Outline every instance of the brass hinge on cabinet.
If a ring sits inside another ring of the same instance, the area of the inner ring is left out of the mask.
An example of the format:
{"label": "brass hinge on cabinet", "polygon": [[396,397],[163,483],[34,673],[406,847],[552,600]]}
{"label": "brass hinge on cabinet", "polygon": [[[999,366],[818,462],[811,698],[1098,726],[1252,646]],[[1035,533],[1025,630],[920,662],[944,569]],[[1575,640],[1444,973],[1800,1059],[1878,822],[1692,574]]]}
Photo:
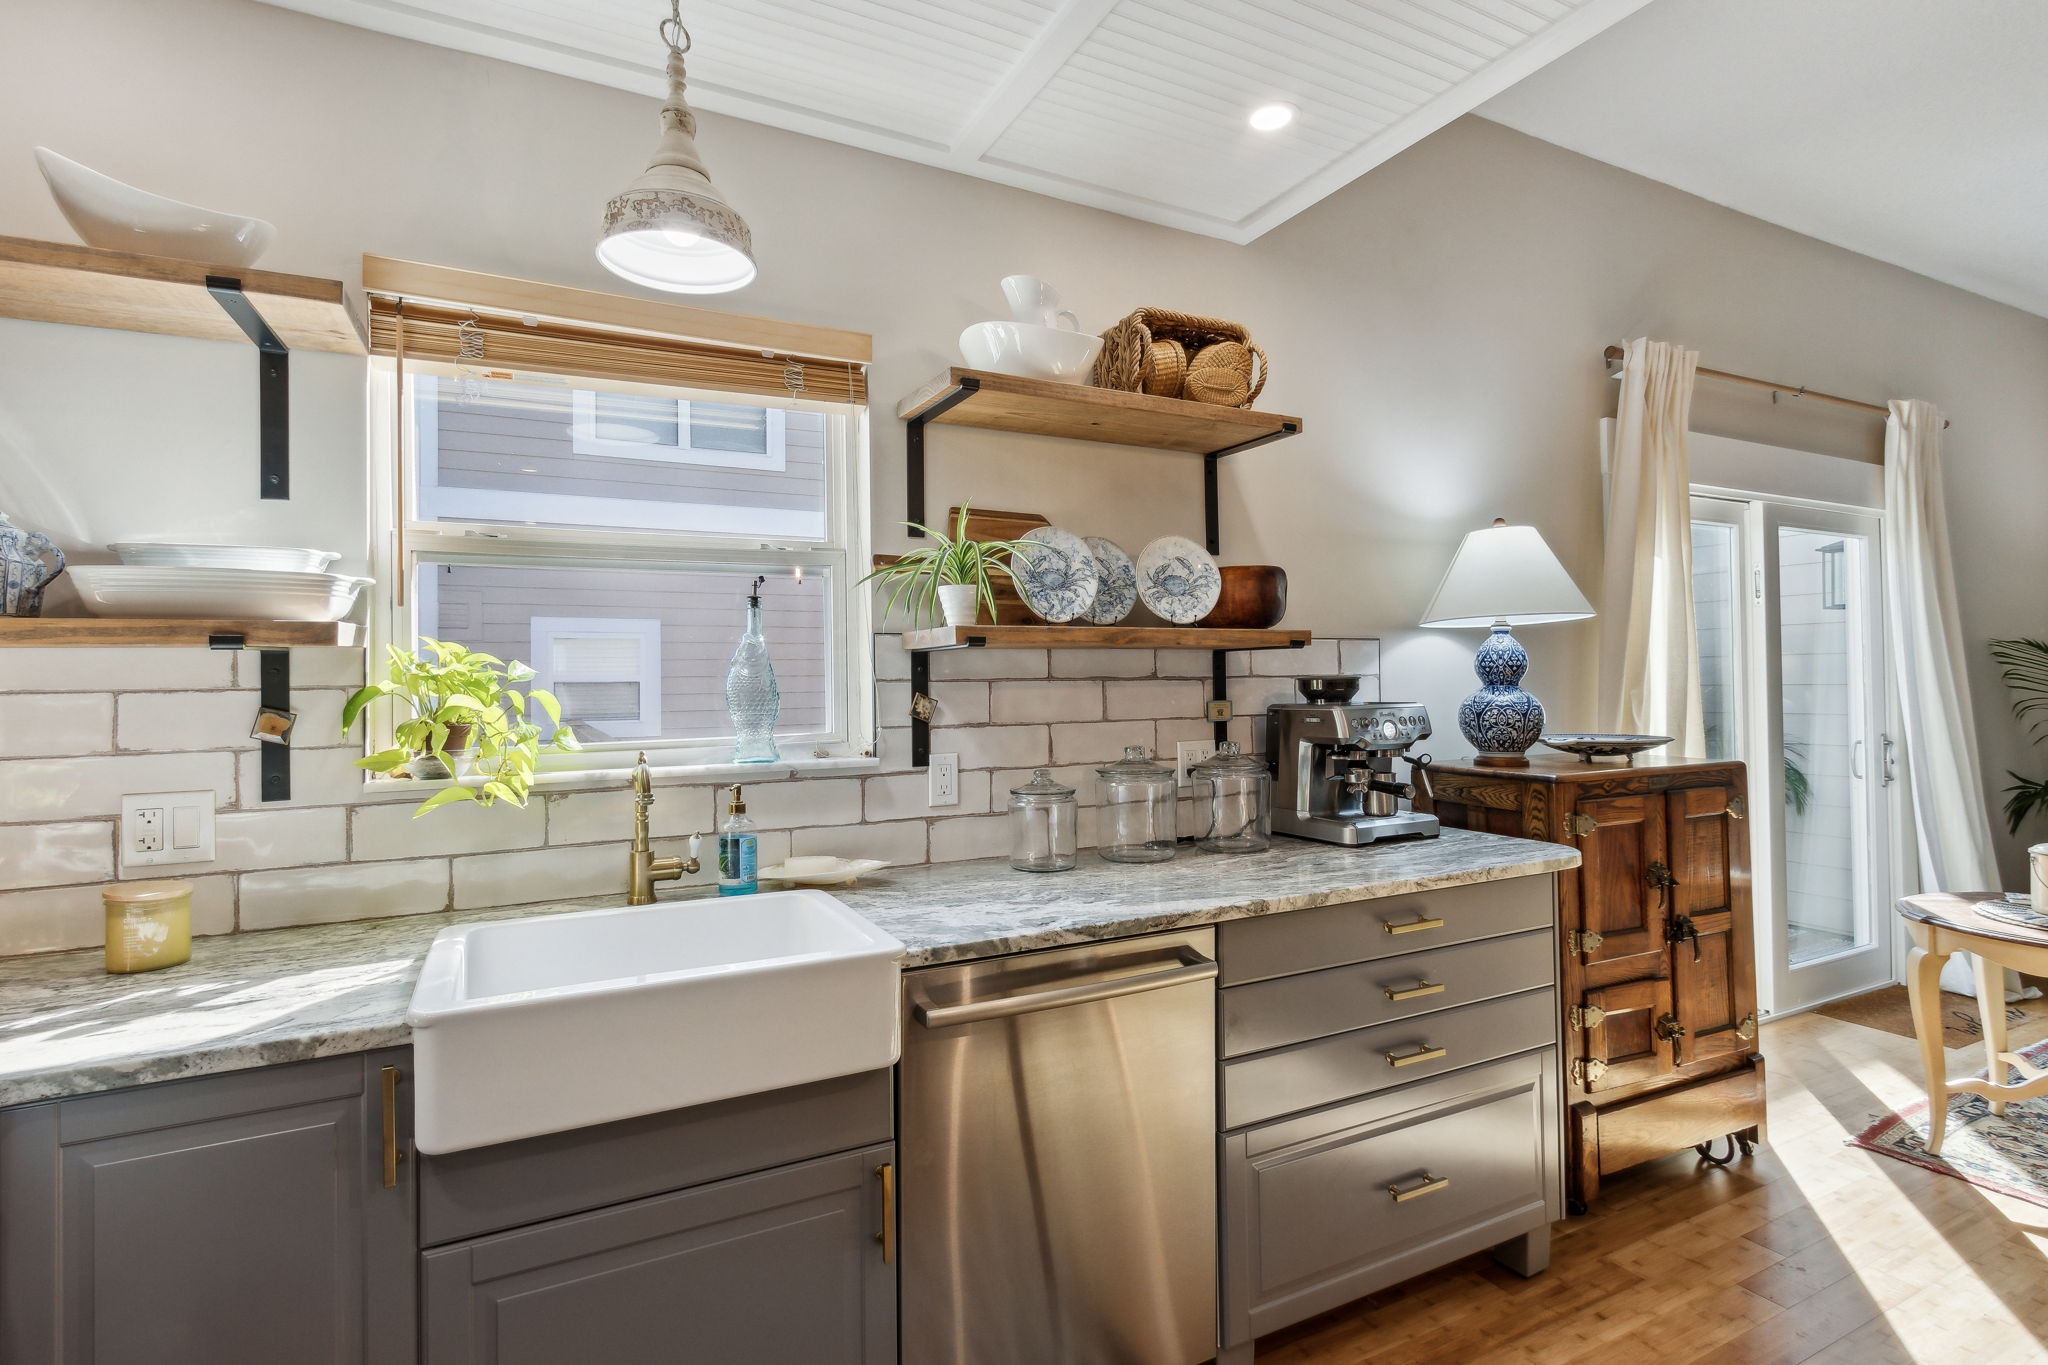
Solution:
{"label": "brass hinge on cabinet", "polygon": [[1598,1006],[1575,1006],[1568,1011],[1569,1026],[1575,1030],[1585,1030],[1600,1026],[1606,1017],[1606,1011]]}
{"label": "brass hinge on cabinet", "polygon": [[1599,827],[1599,822],[1592,816],[1581,813],[1575,813],[1566,818],[1566,826],[1575,836],[1584,837],[1596,831]]}
{"label": "brass hinge on cabinet", "polygon": [[1686,1035],[1687,1030],[1673,1014],[1667,1013],[1660,1016],[1655,1022],[1655,1031],[1658,1037],[1667,1042],[1675,1043]]}
{"label": "brass hinge on cabinet", "polygon": [[1730,798],[1726,805],[1727,813],[1731,819],[1739,820],[1745,819],[1747,814],[1746,800],[1741,797]]}
{"label": "brass hinge on cabinet", "polygon": [[1571,1063],[1570,1071],[1573,1082],[1583,1088],[1598,1082],[1608,1070],[1608,1063],[1595,1059],[1578,1059]]}
{"label": "brass hinge on cabinet", "polygon": [[1568,951],[1583,954],[1590,953],[1599,948],[1604,941],[1604,935],[1598,931],[1588,930],[1571,930],[1566,933],[1565,940]]}
{"label": "brass hinge on cabinet", "polygon": [[1744,1041],[1748,1041],[1754,1038],[1757,1032],[1757,1016],[1753,1009],[1746,1014],[1734,1030],[1735,1036]]}

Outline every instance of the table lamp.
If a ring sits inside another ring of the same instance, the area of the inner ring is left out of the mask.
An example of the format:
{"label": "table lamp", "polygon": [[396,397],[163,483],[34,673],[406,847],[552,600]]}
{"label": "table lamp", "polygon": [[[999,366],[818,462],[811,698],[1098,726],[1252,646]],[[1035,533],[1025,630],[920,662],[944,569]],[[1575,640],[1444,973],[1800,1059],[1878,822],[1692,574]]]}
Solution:
{"label": "table lamp", "polygon": [[1459,723],[1481,766],[1526,767],[1526,752],[1543,731],[1544,711],[1538,699],[1518,686],[1528,667],[1528,654],[1511,633],[1511,626],[1581,619],[1595,615],[1591,606],[1534,527],[1510,525],[1498,517],[1490,527],[1466,534],[1420,625],[1433,628],[1490,627],[1491,633],[1478,649],[1473,667],[1483,686],[1460,704]]}

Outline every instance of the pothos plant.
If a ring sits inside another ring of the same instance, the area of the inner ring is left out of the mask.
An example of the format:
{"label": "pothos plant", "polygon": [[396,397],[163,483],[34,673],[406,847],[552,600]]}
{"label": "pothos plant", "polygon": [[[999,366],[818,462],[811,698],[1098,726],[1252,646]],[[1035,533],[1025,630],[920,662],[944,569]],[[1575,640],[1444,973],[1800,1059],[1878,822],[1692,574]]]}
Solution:
{"label": "pothos plant", "polygon": [[[2001,679],[2015,695],[2011,708],[2038,745],[2048,730],[2048,641],[2022,638],[1989,641],[1990,651],[2002,666]],[[2004,811],[2010,832],[2017,835],[2021,826],[2031,815],[2048,811],[2048,780],[2034,780],[2008,769],[2012,784],[2004,789],[2007,796]]]}
{"label": "pothos plant", "polygon": [[[388,675],[352,693],[342,712],[342,731],[345,736],[369,704],[387,696],[400,701],[409,713],[395,725],[395,746],[356,760],[357,767],[388,774],[430,757],[448,775],[454,774],[447,754],[474,748],[473,774],[482,778],[480,784],[457,784],[433,793],[415,812],[415,818],[441,806],[466,800],[487,808],[501,799],[523,808],[529,795],[542,748],[566,752],[580,747],[570,729],[561,724],[559,702],[550,692],[532,687],[523,693],[507,685],[528,682],[536,675],[530,666],[422,636],[420,653],[389,646]],[[529,715],[529,705],[545,716],[545,726]]]}
{"label": "pothos plant", "polygon": [[888,593],[884,612],[891,615],[903,602],[909,602],[913,623],[929,615],[936,605],[939,586],[972,586],[977,602],[994,618],[993,574],[1012,576],[1008,558],[1021,553],[1028,560],[1040,547],[1031,542],[1007,540],[980,541],[967,536],[969,506],[958,508],[952,536],[914,521],[901,523],[924,534],[931,542],[874,569],[860,581],[873,582]]}

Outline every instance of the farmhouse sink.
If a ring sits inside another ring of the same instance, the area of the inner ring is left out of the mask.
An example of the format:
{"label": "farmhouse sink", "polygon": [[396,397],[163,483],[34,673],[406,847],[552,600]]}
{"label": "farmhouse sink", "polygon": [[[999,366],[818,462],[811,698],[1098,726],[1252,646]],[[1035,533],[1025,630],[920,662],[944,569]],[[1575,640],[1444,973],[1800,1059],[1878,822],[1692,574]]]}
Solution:
{"label": "farmhouse sink", "polygon": [[445,1153],[751,1094],[889,1066],[898,1058],[898,964],[904,946],[822,891],[796,890],[739,897],[680,901],[465,925],[442,930],[430,947],[409,1008],[416,1076],[415,1140],[424,1153]]}

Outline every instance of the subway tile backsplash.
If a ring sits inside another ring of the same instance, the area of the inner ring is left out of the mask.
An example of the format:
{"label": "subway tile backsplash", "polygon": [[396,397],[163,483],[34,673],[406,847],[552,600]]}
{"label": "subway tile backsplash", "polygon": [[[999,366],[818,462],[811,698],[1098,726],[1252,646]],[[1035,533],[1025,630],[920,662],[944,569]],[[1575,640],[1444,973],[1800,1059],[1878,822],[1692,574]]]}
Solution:
{"label": "subway tile backsplash", "polygon": [[[217,861],[135,869],[126,876],[173,876],[195,884],[195,933],[214,933],[624,893],[632,803],[624,784],[542,792],[524,809],[451,806],[414,820],[412,792],[366,789],[352,761],[361,750],[338,735],[340,704],[363,677],[363,653],[338,649],[293,650],[294,704],[300,715],[290,803],[258,800],[259,752],[248,731],[256,709],[257,657],[193,649],[15,649],[0,655],[0,956],[98,945],[102,922],[98,888],[118,876],[116,816],[122,794],[211,788],[217,794]],[[1142,743],[1171,761],[1177,741],[1207,739],[1211,657],[1203,650],[959,650],[933,656],[933,750],[960,756],[960,804],[929,808],[925,773],[910,768],[909,659],[891,634],[876,637],[880,729],[876,771],[746,783],[765,865],[795,853],[881,858],[898,865],[1000,856],[1007,851],[1006,792],[1046,765],[1093,807],[1094,766]],[[1341,670],[1365,675],[1362,697],[1378,697],[1379,647],[1373,639],[1325,639],[1301,650],[1229,656],[1234,738],[1255,746],[1254,714],[1292,695],[1291,676]],[[709,832],[723,813],[722,792],[712,784],[660,784],[651,827],[660,854],[684,853],[690,832]],[[1093,844],[1093,809],[1083,809],[1082,843]],[[709,866],[690,881],[716,880]]]}

